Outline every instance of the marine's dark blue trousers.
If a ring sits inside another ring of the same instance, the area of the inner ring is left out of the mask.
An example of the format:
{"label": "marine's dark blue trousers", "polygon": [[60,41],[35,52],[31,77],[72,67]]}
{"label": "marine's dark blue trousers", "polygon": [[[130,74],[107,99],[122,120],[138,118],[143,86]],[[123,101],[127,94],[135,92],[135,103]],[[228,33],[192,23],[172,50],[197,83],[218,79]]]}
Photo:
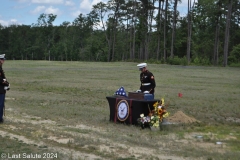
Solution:
{"label": "marine's dark blue trousers", "polygon": [[3,111],[5,98],[5,94],[0,94],[0,121],[4,120],[3,119]]}

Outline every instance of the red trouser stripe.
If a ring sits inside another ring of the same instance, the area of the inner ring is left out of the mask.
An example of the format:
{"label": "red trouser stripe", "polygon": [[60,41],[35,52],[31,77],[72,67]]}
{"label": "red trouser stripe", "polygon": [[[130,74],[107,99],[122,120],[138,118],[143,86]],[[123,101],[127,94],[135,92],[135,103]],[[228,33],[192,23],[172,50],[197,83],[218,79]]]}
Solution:
{"label": "red trouser stripe", "polygon": [[130,100],[129,110],[130,120],[130,124],[132,124],[132,100]]}
{"label": "red trouser stripe", "polygon": [[118,99],[116,98],[115,106],[115,110],[114,121],[116,124],[117,120],[117,107]]}

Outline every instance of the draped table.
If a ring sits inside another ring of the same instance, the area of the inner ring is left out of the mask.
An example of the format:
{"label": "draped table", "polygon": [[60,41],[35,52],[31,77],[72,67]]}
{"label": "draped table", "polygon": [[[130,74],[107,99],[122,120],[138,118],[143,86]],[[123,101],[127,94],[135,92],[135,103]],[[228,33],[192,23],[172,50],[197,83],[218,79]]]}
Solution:
{"label": "draped table", "polygon": [[126,123],[127,124],[138,124],[137,119],[140,118],[140,114],[144,114],[144,116],[145,116],[149,115],[149,111],[153,110],[153,104],[158,101],[160,100],[156,99],[150,100],[146,100],[132,99],[127,97],[121,96],[109,96],[105,97],[107,98],[109,104],[110,114],[110,121]]}

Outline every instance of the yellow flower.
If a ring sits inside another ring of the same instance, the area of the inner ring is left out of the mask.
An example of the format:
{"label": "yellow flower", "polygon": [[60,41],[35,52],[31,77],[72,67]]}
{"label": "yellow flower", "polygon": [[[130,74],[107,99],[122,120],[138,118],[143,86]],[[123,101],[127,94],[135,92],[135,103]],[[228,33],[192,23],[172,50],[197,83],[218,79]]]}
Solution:
{"label": "yellow flower", "polygon": [[164,98],[161,99],[162,103],[162,107],[164,104]]}
{"label": "yellow flower", "polygon": [[158,110],[158,114],[160,115],[164,112],[163,111],[160,107]]}
{"label": "yellow flower", "polygon": [[155,127],[159,127],[159,124],[155,123],[153,126]]}
{"label": "yellow flower", "polygon": [[165,118],[169,116],[169,112],[166,112],[163,116],[163,118]]}
{"label": "yellow flower", "polygon": [[153,107],[157,107],[158,106],[158,102],[155,102],[153,105]]}

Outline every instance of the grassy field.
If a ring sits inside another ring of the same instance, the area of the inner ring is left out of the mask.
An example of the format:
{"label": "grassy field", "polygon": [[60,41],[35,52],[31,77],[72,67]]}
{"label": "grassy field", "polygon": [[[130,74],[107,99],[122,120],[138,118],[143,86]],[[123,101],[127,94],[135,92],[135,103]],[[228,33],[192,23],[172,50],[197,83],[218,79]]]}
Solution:
{"label": "grassy field", "polygon": [[[11,90],[6,93],[6,110],[5,123],[0,125],[0,154],[12,156],[20,155],[23,160],[24,155],[38,154],[43,159],[115,159],[120,160],[169,159],[173,160],[184,159],[191,160],[195,159],[224,160],[238,160],[240,156],[240,68],[231,68],[192,66],[176,66],[153,64],[149,64],[148,69],[155,75],[156,86],[155,98],[159,99],[164,97],[166,102],[170,104],[168,110],[171,116],[178,111],[182,111],[187,115],[195,118],[200,122],[192,124],[171,125],[167,126],[161,131],[142,130],[139,126],[116,124],[109,121],[109,107],[105,96],[111,96],[119,88],[123,86],[127,92],[139,89],[140,84],[137,63],[119,62],[112,63],[94,62],[60,62],[38,61],[6,61],[3,67],[8,80],[11,84]],[[183,97],[179,98],[177,93],[182,93]],[[216,145],[219,140],[223,145]],[[202,138],[196,138],[199,134]]]}

